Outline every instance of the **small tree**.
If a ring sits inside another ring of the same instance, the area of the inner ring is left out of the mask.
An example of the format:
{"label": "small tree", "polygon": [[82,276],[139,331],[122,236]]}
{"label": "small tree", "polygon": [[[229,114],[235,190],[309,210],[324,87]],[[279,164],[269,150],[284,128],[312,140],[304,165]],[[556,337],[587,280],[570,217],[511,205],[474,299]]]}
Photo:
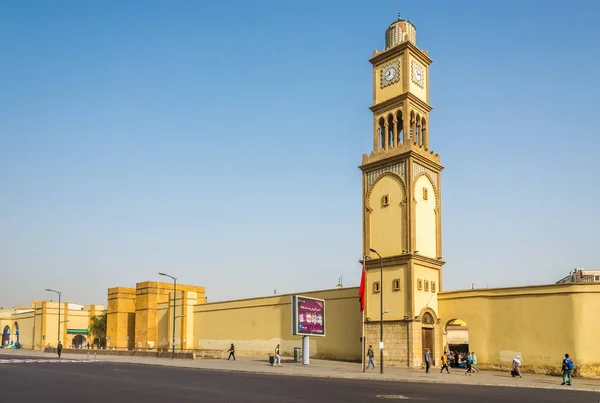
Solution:
{"label": "small tree", "polygon": [[89,330],[90,334],[94,336],[94,345],[101,347],[105,347],[106,333],[106,321],[107,317],[106,313],[101,315],[96,315],[91,317],[90,322]]}

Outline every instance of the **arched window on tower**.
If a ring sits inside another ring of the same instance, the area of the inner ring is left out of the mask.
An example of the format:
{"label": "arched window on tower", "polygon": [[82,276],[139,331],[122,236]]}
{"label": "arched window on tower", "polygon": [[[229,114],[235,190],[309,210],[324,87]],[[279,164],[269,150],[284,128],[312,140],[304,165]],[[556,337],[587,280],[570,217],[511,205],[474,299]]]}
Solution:
{"label": "arched window on tower", "polygon": [[395,147],[396,145],[394,137],[394,120],[393,115],[389,114],[387,118],[388,125],[387,129],[388,139],[388,147],[391,148]]}
{"label": "arched window on tower", "polygon": [[417,114],[416,116],[415,127],[415,137],[414,141],[417,145],[421,145],[421,124],[420,119],[421,121],[420,115]]}
{"label": "arched window on tower", "polygon": [[384,122],[385,122],[383,118],[380,118],[378,122],[379,145],[380,150],[385,148],[385,127]]}
{"label": "arched window on tower", "polygon": [[403,144],[404,142],[404,123],[402,117],[402,113],[403,112],[399,111],[396,113],[397,127],[397,134],[396,132],[397,138],[396,136],[398,145],[399,144]]}
{"label": "arched window on tower", "polygon": [[410,115],[410,135],[409,137],[411,141],[414,141],[415,137],[415,119],[414,112],[411,112]]}
{"label": "arched window on tower", "polygon": [[428,147],[427,130],[426,123],[426,119],[424,118],[422,118],[421,125],[421,145],[425,147]]}

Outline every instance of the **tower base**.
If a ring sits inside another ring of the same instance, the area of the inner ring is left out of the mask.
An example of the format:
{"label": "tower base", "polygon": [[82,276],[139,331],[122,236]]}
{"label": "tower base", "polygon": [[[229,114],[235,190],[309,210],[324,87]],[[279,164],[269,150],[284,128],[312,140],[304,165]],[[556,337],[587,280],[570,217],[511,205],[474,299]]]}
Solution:
{"label": "tower base", "polygon": [[[384,358],[384,366],[397,366],[415,368],[420,368],[425,366],[425,349],[429,349],[432,366],[438,365],[440,361],[440,357],[443,353],[439,324],[424,324],[418,319],[407,320],[389,321],[384,321],[383,326]],[[371,345],[375,353],[375,360],[379,359],[380,321],[371,321],[365,324],[365,333],[366,349]],[[377,368],[380,363],[376,363]]]}

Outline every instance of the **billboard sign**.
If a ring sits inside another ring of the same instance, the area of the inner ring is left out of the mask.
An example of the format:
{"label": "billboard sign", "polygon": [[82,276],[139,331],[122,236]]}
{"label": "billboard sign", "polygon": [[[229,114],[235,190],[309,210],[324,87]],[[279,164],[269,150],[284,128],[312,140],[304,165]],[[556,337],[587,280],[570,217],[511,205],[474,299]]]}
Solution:
{"label": "billboard sign", "polygon": [[292,296],[292,335],[311,336],[325,336],[325,300],[299,296]]}

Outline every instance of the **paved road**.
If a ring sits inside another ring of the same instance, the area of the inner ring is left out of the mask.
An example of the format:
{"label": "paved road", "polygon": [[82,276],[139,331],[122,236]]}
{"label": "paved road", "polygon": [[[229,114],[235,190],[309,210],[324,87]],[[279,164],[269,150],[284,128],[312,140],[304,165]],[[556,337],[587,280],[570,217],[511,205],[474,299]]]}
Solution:
{"label": "paved road", "polygon": [[99,362],[78,362],[36,358],[28,362],[22,357],[12,363],[7,361],[17,358],[0,355],[0,400],[8,402],[115,403],[125,402],[130,403],[200,402],[213,403],[270,403],[334,402],[356,403],[389,401],[393,398],[427,402],[493,402],[600,403],[600,393],[565,390],[553,390],[505,387],[491,387],[459,385],[382,382],[240,373],[142,365]]}

